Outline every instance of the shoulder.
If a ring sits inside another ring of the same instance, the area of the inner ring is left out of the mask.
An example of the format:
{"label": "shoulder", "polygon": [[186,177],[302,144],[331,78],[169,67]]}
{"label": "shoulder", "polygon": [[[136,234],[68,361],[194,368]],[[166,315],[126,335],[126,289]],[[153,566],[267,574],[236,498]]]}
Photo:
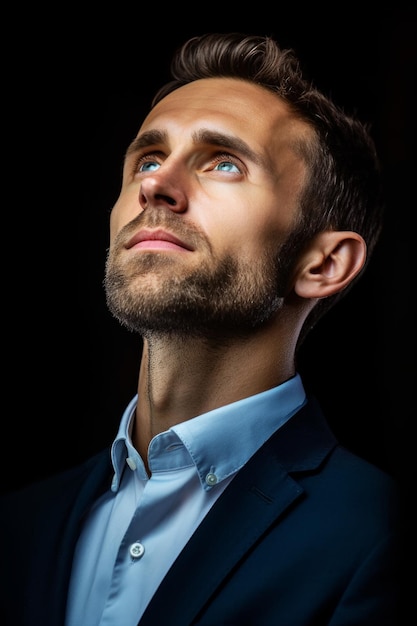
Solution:
{"label": "shoulder", "polygon": [[303,408],[295,414],[281,430],[276,432],[268,446],[280,466],[302,489],[302,506],[320,511],[322,516],[328,515],[333,519],[345,520],[348,526],[354,522],[368,524],[373,527],[393,523],[401,508],[400,487],[394,476],[342,444],[332,430],[320,405],[315,398],[310,398]]}
{"label": "shoulder", "polygon": [[65,508],[70,507],[72,502],[77,496],[81,487],[91,482],[97,486],[108,476],[111,470],[110,450],[106,448],[77,465],[61,471],[46,478],[26,485],[18,489],[6,492],[1,495],[0,500],[4,520],[8,510],[15,519],[21,508],[32,512],[41,511],[45,508],[49,510],[53,507],[57,509],[61,506]]}

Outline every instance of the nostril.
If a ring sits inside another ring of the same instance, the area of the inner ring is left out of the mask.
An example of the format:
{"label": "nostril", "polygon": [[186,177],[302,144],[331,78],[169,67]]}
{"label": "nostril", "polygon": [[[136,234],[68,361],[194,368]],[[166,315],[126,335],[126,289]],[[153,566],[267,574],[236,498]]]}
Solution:
{"label": "nostril", "polygon": [[153,206],[163,205],[168,208],[174,211],[178,211],[182,210],[183,202],[181,198],[179,200],[174,198],[173,196],[161,193],[155,193],[152,189],[148,192],[143,184],[139,193],[139,202],[142,209],[147,209]]}
{"label": "nostril", "polygon": [[171,197],[165,195],[159,194],[154,197],[157,199],[161,199],[171,206],[176,206],[177,202]]}

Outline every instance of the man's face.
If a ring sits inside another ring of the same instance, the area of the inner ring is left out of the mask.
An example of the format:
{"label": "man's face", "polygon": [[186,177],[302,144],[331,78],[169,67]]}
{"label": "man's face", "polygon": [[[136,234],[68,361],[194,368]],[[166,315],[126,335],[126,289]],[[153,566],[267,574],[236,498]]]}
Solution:
{"label": "man's face", "polygon": [[298,200],[306,175],[306,166],[294,148],[297,139],[311,137],[311,132],[305,124],[292,116],[286,105],[273,94],[255,85],[234,79],[219,78],[200,80],[180,88],[165,97],[149,114],[127,152],[120,195],[112,211],[110,226],[110,247],[106,267],[105,285],[108,305],[113,314],[126,326],[145,335],[150,332],[169,332],[198,335],[245,333],[276,316],[282,302],[279,251],[298,217]]}

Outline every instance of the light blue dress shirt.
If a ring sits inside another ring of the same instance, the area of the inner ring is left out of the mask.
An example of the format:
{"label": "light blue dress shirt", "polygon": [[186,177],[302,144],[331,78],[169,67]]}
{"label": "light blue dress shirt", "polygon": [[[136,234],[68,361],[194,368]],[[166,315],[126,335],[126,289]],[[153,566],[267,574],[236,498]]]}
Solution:
{"label": "light blue dress shirt", "polygon": [[148,450],[149,478],[142,460],[131,441],[131,430],[138,396],[133,398],[124,412],[117,436],[112,446],[114,474],[111,490],[100,498],[90,511],[77,545],[69,593],[66,626],[136,626],[151,598],[173,562],[201,521],[238,471],[269,437],[305,404],[305,393],[300,377],[296,376],[277,387],[219,408],[183,422],[153,437]]}

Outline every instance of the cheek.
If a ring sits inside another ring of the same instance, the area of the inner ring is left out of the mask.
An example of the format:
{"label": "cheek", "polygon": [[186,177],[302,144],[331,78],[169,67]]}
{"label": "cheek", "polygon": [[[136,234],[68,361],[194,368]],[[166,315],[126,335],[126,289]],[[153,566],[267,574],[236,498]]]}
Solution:
{"label": "cheek", "polygon": [[110,243],[112,243],[120,229],[118,222],[118,217],[117,212],[114,207],[110,215]]}
{"label": "cheek", "polygon": [[290,227],[287,218],[283,219],[273,206],[270,210],[266,210],[266,203],[251,207],[247,206],[245,212],[230,212],[223,216],[212,230],[216,233],[215,238],[218,249],[249,262],[256,262],[259,257],[276,252],[280,245],[287,237]]}
{"label": "cheek", "polygon": [[226,255],[230,255],[235,259],[247,264],[256,264],[260,258],[275,252],[279,242],[279,236],[276,232],[272,233],[271,229],[265,231],[254,227],[250,228],[250,224],[244,225],[248,227],[237,226],[236,223],[223,223],[221,229],[216,231],[216,235],[210,237],[213,249],[221,258]]}
{"label": "cheek", "polygon": [[139,215],[142,211],[137,204],[130,202],[126,202],[119,198],[113,206],[110,216],[110,240],[112,241],[124,226],[130,222]]}

